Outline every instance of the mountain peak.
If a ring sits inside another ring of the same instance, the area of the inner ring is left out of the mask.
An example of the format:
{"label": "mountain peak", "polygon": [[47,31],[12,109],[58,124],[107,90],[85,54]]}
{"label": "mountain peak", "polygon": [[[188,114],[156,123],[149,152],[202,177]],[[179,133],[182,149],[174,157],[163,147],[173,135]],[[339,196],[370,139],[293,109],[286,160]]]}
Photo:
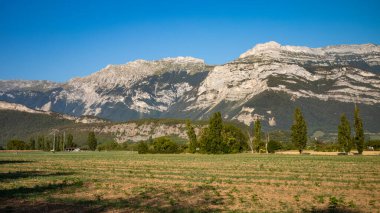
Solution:
{"label": "mountain peak", "polygon": [[277,49],[281,47],[281,44],[278,43],[274,41],[270,41],[265,43],[259,44],[258,44],[254,47],[257,49]]}
{"label": "mountain peak", "polygon": [[182,56],[178,56],[180,57],[169,57],[161,59],[160,61],[163,61],[175,63],[200,63],[204,64],[205,63],[203,59],[196,58],[188,56],[184,57]]}
{"label": "mountain peak", "polygon": [[[176,57],[170,57],[164,58],[157,60],[153,60],[151,61],[140,59],[126,63],[125,65],[134,66],[142,64],[153,64],[158,62],[164,62],[180,64],[196,63],[200,63],[204,64],[205,63],[203,59],[196,58],[188,56],[180,56]],[[109,65],[105,68],[108,68],[116,65]],[[119,66],[121,65],[117,65],[115,66]]]}
{"label": "mountain peak", "polygon": [[240,55],[240,58],[243,58],[251,55],[255,55],[259,54],[263,52],[274,51],[279,51],[282,45],[274,41],[264,43],[255,45],[253,48]]}
{"label": "mountain peak", "polygon": [[343,54],[341,55],[348,54],[365,54],[372,53],[377,52],[375,53],[380,53],[380,46],[375,44],[362,44],[358,45],[356,44],[346,45],[342,45],[328,46],[320,48],[311,48],[304,46],[298,46],[282,45],[274,41],[272,41],[265,43],[261,44],[257,44],[256,46],[242,54],[241,54],[239,58],[244,58],[252,55],[256,55],[269,54],[272,56],[278,56],[282,52],[286,52],[301,53],[315,55],[328,55]]}

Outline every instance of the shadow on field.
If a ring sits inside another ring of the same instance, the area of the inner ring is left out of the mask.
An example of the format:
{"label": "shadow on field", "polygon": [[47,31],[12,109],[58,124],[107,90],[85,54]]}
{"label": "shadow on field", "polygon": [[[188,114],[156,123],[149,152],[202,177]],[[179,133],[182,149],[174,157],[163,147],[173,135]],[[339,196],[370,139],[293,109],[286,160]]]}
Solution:
{"label": "shadow on field", "polygon": [[126,196],[126,199],[104,199],[100,196],[94,196],[94,199],[83,200],[74,198],[57,199],[49,200],[49,202],[25,202],[21,200],[13,200],[5,205],[0,205],[0,212],[49,212],[53,211],[58,212],[94,212],[115,211],[120,210],[123,212],[203,212],[219,212],[221,211],[220,207],[224,204],[223,200],[218,194],[213,187],[204,187],[200,186],[193,189],[185,190],[181,190],[149,187],[140,189],[140,191],[132,193],[136,195]]}
{"label": "shadow on field", "polygon": [[30,163],[34,161],[30,161],[16,160],[15,161],[9,160],[0,160],[0,165],[5,164],[9,164],[24,163]]}
{"label": "shadow on field", "polygon": [[42,177],[59,176],[63,176],[72,175],[75,173],[71,172],[63,172],[49,173],[38,171],[18,171],[16,172],[0,173],[0,182],[9,181],[11,181],[16,179],[34,177]]}
{"label": "shadow on field", "polygon": [[63,183],[51,184],[43,185],[39,185],[32,187],[20,187],[12,189],[1,189],[0,192],[0,201],[3,200],[14,198],[22,198],[39,195],[48,193],[52,193],[57,191],[61,191],[70,188],[74,188],[79,187],[83,185],[81,181],[72,181],[68,182],[64,181]]}
{"label": "shadow on field", "polygon": [[327,208],[323,208],[308,210],[304,210],[303,213],[361,213],[361,211],[357,210],[350,209],[346,208],[342,208],[340,207],[336,208],[326,207]]}

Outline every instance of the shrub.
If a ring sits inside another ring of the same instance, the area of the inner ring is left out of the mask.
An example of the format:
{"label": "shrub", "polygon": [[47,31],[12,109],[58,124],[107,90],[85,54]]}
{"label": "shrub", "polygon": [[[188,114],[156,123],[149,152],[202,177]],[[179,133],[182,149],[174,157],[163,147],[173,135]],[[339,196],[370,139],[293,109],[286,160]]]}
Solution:
{"label": "shrub", "polygon": [[312,146],[314,151],[326,152],[330,152],[341,151],[340,146],[338,143],[325,143],[321,141],[315,140],[314,139],[311,146]]}
{"label": "shrub", "polygon": [[160,137],[153,140],[153,149],[154,153],[177,153],[178,151],[178,145],[169,138],[167,137]]}
{"label": "shrub", "polygon": [[121,144],[120,146],[117,142],[113,141],[109,141],[104,143],[103,143],[97,146],[97,150],[101,151],[104,150],[108,151],[115,150],[121,150]]}
{"label": "shrub", "polygon": [[137,147],[138,154],[144,154],[148,153],[149,149],[147,143],[143,141],[139,142],[139,143]]}
{"label": "shrub", "polygon": [[24,150],[28,149],[28,148],[27,144],[23,141],[19,140],[12,140],[7,143],[7,149],[10,150]]}
{"label": "shrub", "polygon": [[279,142],[277,141],[271,140],[268,142],[267,149],[269,153],[275,153],[276,150],[278,150],[282,149],[282,144]]}
{"label": "shrub", "polygon": [[88,145],[84,145],[80,147],[80,150],[90,150],[89,146]]}
{"label": "shrub", "polygon": [[125,143],[117,144],[119,145],[119,149],[122,150],[128,150],[128,142],[123,142]]}

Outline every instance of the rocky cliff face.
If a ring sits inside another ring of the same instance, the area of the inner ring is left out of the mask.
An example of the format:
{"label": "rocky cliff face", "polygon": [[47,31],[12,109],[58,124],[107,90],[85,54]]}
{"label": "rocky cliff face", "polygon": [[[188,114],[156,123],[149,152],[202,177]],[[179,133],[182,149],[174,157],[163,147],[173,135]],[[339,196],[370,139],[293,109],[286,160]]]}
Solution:
{"label": "rocky cliff face", "polygon": [[[141,124],[133,122],[127,122],[129,123],[117,124],[111,124],[98,127],[94,129],[95,132],[101,134],[112,134],[115,140],[119,143],[127,141],[132,141],[137,142],[143,140],[147,140],[151,137],[156,138],[164,136],[173,136],[187,140],[186,129],[186,124],[182,123],[167,124],[163,123],[146,122]],[[195,128],[196,133],[198,134],[203,126],[199,125],[196,125]]]}
{"label": "rocky cliff face", "polygon": [[201,119],[207,118],[214,111],[221,111],[225,119],[238,121],[250,125],[256,119],[262,119],[265,128],[289,128],[294,107],[301,106],[312,130],[336,128],[340,113],[352,114],[354,103],[358,104],[367,123],[367,130],[380,131],[379,117],[380,113],[380,46],[371,44],[330,46],[322,48],[314,48],[291,46],[282,46],[274,41],[258,45],[244,53],[234,61],[218,66],[207,66],[203,60],[189,57],[168,58],[156,61],[139,60],[121,65],[111,65],[87,77],[73,79],[63,85],[49,82],[0,81],[0,100],[22,104],[31,108],[74,115],[92,115],[117,121],[122,121],[149,117],[154,118],[167,117]]}

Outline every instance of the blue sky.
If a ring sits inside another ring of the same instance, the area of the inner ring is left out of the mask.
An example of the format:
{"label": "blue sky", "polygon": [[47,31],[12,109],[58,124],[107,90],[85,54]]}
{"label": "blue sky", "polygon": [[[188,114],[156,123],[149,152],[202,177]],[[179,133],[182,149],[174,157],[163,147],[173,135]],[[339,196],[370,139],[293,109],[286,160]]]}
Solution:
{"label": "blue sky", "polygon": [[323,1],[246,1],[242,0],[220,1],[197,0],[191,1],[175,1],[169,0],[155,1],[139,0],[131,1],[93,0],[89,1],[79,0],[0,0],[0,79],[42,79],[62,82],[74,77],[88,75],[110,64],[119,64],[138,59],[154,60],[166,57],[187,56],[202,58],[209,64],[221,64],[232,60],[256,44],[273,40],[283,44],[316,47],[339,44],[380,43],[380,1],[349,1]]}

